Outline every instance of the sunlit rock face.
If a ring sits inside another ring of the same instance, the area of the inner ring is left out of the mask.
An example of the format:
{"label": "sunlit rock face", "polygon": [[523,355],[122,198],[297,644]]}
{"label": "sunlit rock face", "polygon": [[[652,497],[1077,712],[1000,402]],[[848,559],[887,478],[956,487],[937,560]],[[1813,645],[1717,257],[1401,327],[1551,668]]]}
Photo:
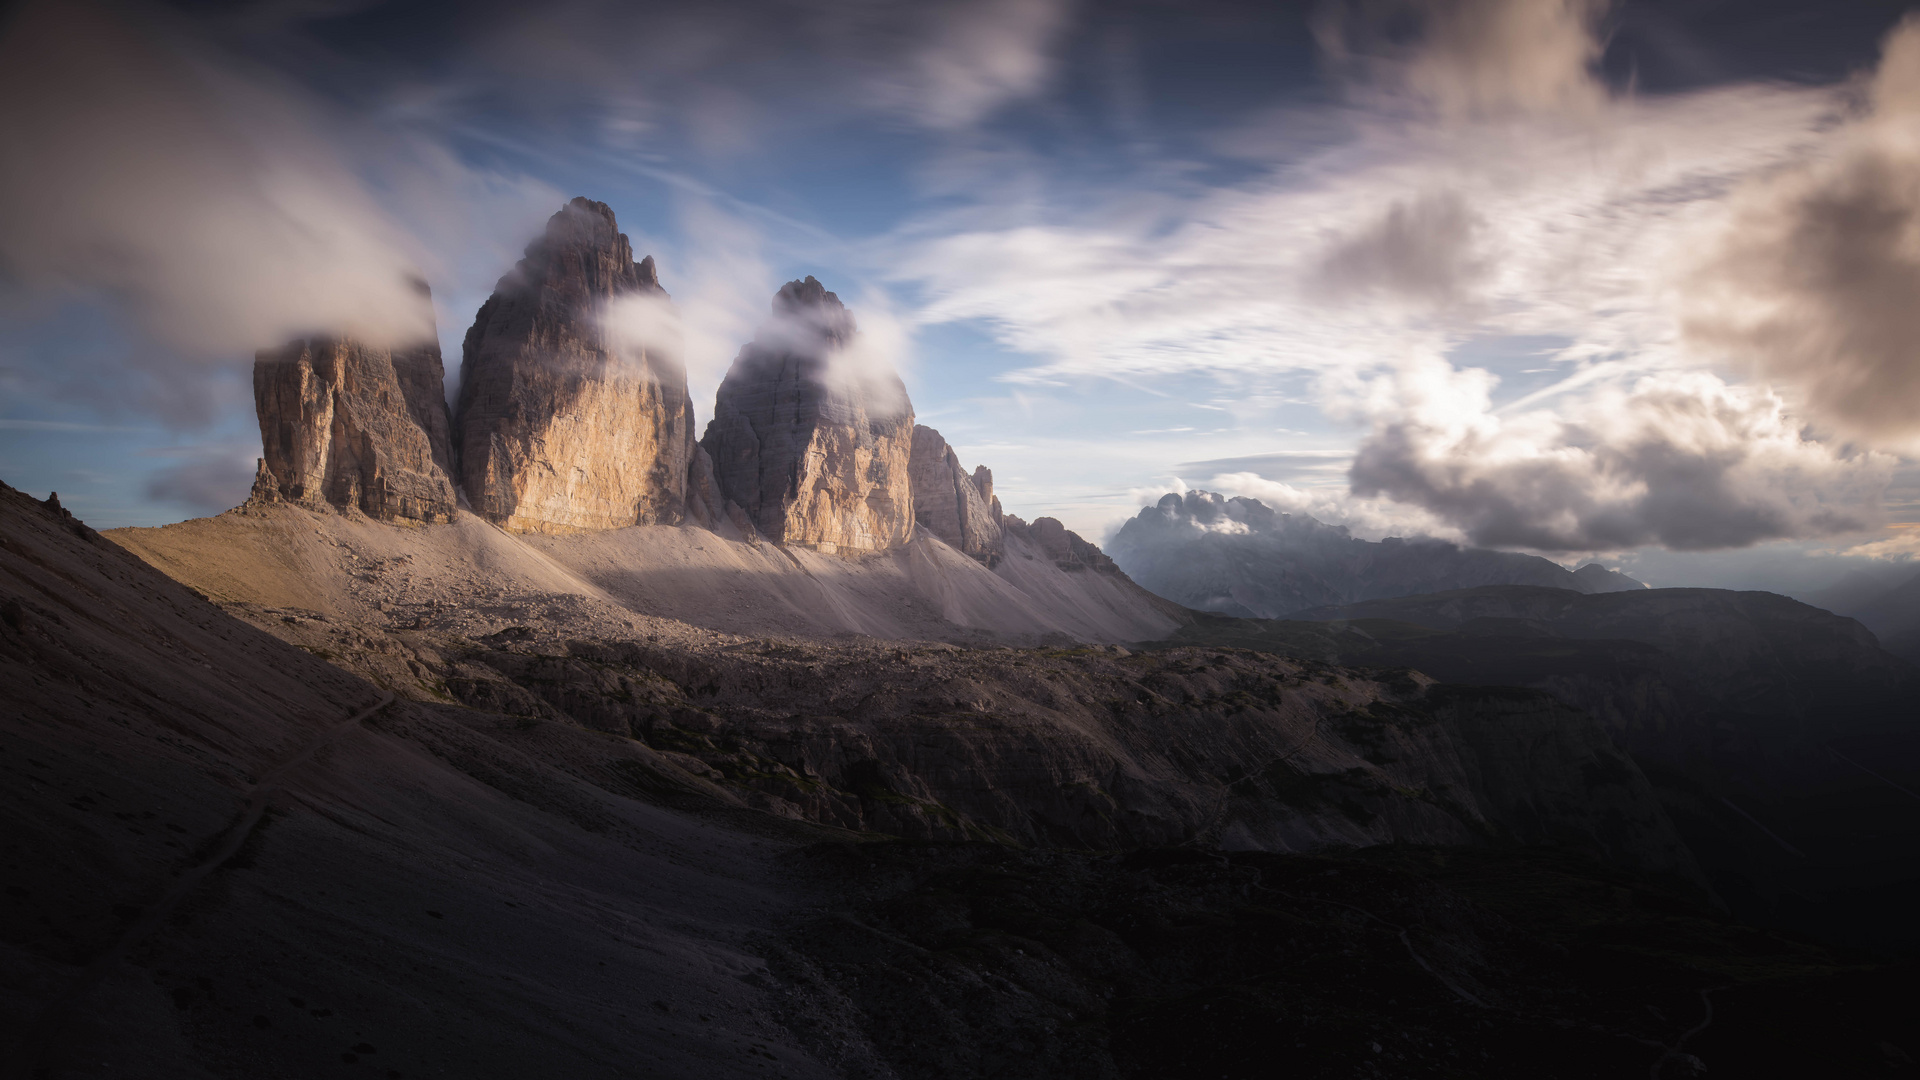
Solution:
{"label": "sunlit rock face", "polygon": [[720,496],[739,506],[759,534],[778,543],[809,546],[830,552],[886,550],[907,543],[912,537],[914,510],[911,474],[914,415],[903,384],[889,364],[861,365],[854,349],[856,325],[836,295],[811,278],[786,284],[775,297],[771,319],[737,357],[719,389],[714,418],[700,444],[710,456]]}
{"label": "sunlit rock face", "polygon": [[679,522],[687,516],[686,493],[694,451],[693,418],[673,315],[650,257],[638,263],[609,206],[578,197],[553,217],[518,265],[500,281],[465,338],[456,427],[460,479],[475,512],[511,531],[553,533]]}
{"label": "sunlit rock face", "polygon": [[458,500],[452,480],[448,414],[443,389],[443,367],[438,345],[430,342],[403,349],[381,349],[348,339],[314,338],[257,354],[253,384],[264,450],[253,498],[279,498],[317,508],[351,508],[385,521],[438,522],[451,521]]}
{"label": "sunlit rock face", "polygon": [[913,428],[911,470],[915,522],[962,552],[991,565],[1003,554],[1000,517],[997,500],[993,500],[991,473],[982,465],[970,476],[961,465],[957,456],[937,430],[919,424]]}

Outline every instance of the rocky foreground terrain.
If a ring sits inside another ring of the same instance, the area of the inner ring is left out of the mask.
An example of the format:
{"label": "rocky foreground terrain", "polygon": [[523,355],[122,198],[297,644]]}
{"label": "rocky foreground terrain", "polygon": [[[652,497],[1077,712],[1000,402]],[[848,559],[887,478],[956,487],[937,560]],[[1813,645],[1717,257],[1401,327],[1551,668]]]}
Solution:
{"label": "rocky foreground terrain", "polygon": [[1791,1061],[1900,1075],[1912,1028],[1889,989],[1908,975],[1730,922],[1701,886],[1640,774],[1591,721],[1537,692],[1446,690],[1418,677],[1200,646],[1142,655],[1111,647],[962,648],[936,643],[748,639],[657,617],[612,638],[573,638],[521,623],[470,638],[441,632],[392,667],[405,634],[234,604],[240,620],[57,510],[8,489],[0,496],[0,665],[11,705],[0,725],[6,831],[5,1038],[32,1075],[253,1076],[1255,1076],[1285,1065],[1321,1075],[1586,1076]]}
{"label": "rocky foreground terrain", "polygon": [[1920,943],[1910,915],[1920,884],[1920,763],[1912,703],[1920,693],[1920,670],[1883,650],[1859,623],[1772,593],[1668,589],[1590,595],[1521,586],[1486,587],[1308,610],[1296,621],[1265,621],[1204,617],[1172,635],[1168,645],[1233,645],[1356,665],[1410,666],[1448,683],[1525,686],[1547,692],[1595,717],[1644,770],[1721,897],[1747,918],[1792,925],[1827,938],[1884,945]]}

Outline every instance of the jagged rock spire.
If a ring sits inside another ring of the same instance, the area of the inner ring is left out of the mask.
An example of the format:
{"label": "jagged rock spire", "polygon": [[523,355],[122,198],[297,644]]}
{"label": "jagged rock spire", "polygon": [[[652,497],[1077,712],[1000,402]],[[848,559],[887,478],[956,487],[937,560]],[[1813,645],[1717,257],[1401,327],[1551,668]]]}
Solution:
{"label": "jagged rock spire", "polygon": [[[254,391],[264,447],[252,501],[261,502],[276,497],[315,508],[356,509],[382,521],[450,522],[458,501],[452,478],[449,426],[439,345],[432,339],[390,350],[347,338],[314,337],[258,353],[254,369]],[[422,303],[432,309],[426,283],[415,281]]]}
{"label": "jagged rock spire", "polygon": [[562,532],[681,521],[687,515],[688,470],[695,460],[694,422],[673,314],[651,257],[637,262],[608,205],[577,197],[555,215],[512,272],[502,278],[465,338],[456,432],[461,480],[474,511],[513,531]]}
{"label": "jagged rock spire", "polygon": [[852,368],[845,354],[858,329],[840,299],[813,277],[787,283],[774,298],[771,319],[737,357],[718,391],[715,416],[702,441],[722,496],[741,507],[759,533],[779,543],[811,546],[828,551],[882,550],[907,543],[913,535],[913,501],[910,466],[914,414],[904,386],[889,365],[880,370]]}

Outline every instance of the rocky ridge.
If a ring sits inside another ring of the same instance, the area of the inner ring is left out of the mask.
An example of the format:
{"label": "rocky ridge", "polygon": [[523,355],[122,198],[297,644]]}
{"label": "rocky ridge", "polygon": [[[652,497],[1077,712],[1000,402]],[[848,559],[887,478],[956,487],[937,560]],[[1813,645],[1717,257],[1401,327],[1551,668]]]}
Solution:
{"label": "rocky ridge", "polygon": [[286,500],[317,509],[354,509],[378,520],[427,523],[451,521],[459,502],[453,482],[450,434],[439,345],[431,340],[399,349],[378,348],[350,339],[311,338],[257,354],[252,378],[263,447],[253,497]]}
{"label": "rocky ridge", "polygon": [[1645,587],[1623,574],[1592,563],[1573,572],[1536,555],[1464,548],[1441,540],[1389,538],[1376,543],[1355,539],[1344,527],[1327,525],[1308,516],[1280,513],[1254,499],[1193,491],[1167,495],[1125,523],[1108,544],[1109,552],[1123,570],[1150,590],[1193,608],[1252,618],[1281,618],[1316,606],[1488,585],[1532,585],[1590,593],[1639,589]]}

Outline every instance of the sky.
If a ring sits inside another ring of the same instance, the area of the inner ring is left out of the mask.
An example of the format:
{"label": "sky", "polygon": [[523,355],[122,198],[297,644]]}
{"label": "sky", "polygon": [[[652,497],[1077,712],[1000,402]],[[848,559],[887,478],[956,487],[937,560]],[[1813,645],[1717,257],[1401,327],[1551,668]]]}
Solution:
{"label": "sky", "polygon": [[[453,382],[472,315],[547,217],[575,194],[609,203],[639,252],[653,255],[680,317],[698,420],[781,283],[812,273],[849,303],[871,354],[899,367],[921,422],[940,428],[967,467],[986,464],[1010,513],[1055,516],[1096,541],[1165,491],[1206,487],[1346,525],[1363,537],[1422,534],[1621,567],[1653,583],[1818,592],[1845,574],[1912,575],[1920,534],[1920,28],[1905,3],[1756,0],[1328,0],[1312,3],[804,0],[672,4],[561,0],[536,5],[309,0],[143,4],[15,3],[0,19],[0,453],[0,480],[61,501],[98,528],[215,514],[245,498],[260,445],[249,384],[253,351],[314,331],[396,340],[436,332]],[[431,284],[436,324],[425,328],[405,281]]]}

